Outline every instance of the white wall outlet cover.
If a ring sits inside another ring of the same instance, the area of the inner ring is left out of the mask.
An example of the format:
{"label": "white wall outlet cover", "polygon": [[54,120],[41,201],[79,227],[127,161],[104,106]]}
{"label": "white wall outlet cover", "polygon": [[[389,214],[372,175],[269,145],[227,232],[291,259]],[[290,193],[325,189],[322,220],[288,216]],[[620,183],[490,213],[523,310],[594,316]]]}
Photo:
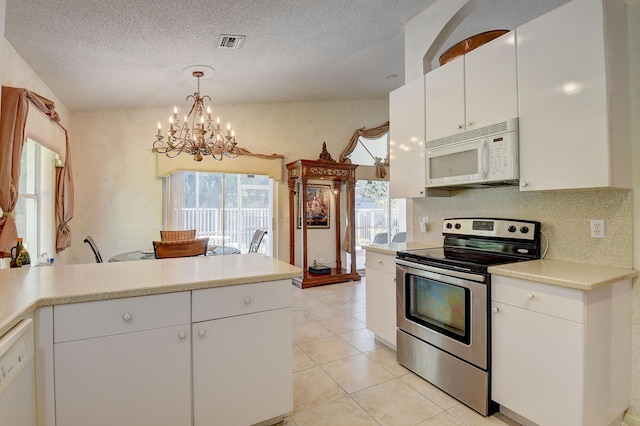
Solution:
{"label": "white wall outlet cover", "polygon": [[603,219],[593,219],[590,221],[591,237],[594,238],[598,238],[602,239],[605,238],[605,220]]}

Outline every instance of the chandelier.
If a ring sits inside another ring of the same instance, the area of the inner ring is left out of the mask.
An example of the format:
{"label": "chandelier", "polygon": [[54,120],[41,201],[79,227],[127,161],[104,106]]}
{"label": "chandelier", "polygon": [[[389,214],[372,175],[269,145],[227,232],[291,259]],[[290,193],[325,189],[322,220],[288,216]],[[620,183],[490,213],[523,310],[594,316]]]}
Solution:
{"label": "chandelier", "polygon": [[186,100],[193,103],[188,113],[181,122],[178,118],[178,108],[174,106],[173,114],[169,118],[169,126],[166,139],[162,134],[161,122],[158,122],[157,140],[153,143],[153,152],[164,154],[171,158],[175,158],[183,152],[193,156],[194,161],[202,161],[203,157],[209,155],[219,162],[226,156],[230,158],[236,157],[240,154],[237,145],[234,132],[229,123],[225,131],[221,129],[219,117],[214,123],[211,117],[211,106],[205,106],[205,102],[212,102],[208,95],[200,96],[200,78],[204,76],[204,72],[200,70],[193,70],[192,75],[197,78],[197,91],[192,95],[187,96]]}

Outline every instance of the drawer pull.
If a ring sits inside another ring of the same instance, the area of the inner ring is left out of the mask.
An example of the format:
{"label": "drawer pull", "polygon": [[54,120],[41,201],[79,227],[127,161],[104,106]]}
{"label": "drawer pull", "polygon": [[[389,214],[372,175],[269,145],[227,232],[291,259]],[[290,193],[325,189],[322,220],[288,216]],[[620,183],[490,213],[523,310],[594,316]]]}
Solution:
{"label": "drawer pull", "polygon": [[199,329],[198,332],[198,336],[202,337],[206,335],[206,330],[204,329]]}
{"label": "drawer pull", "polygon": [[383,263],[383,261],[382,260],[378,260],[378,264],[382,265]]}
{"label": "drawer pull", "polygon": [[534,298],[534,294],[530,293],[526,293],[528,294],[526,295],[529,300],[535,299]]}
{"label": "drawer pull", "polygon": [[492,310],[493,313],[497,313],[499,312],[499,308],[497,307],[493,307]]}
{"label": "drawer pull", "polygon": [[132,319],[132,314],[131,314],[128,312],[127,312],[122,315],[122,319],[126,322],[131,321]]}
{"label": "drawer pull", "polygon": [[186,338],[187,334],[184,330],[182,332],[181,330],[178,334],[179,339],[181,339],[181,340]]}
{"label": "drawer pull", "polygon": [[252,301],[251,297],[248,296],[244,298],[244,303],[246,304],[250,304]]}

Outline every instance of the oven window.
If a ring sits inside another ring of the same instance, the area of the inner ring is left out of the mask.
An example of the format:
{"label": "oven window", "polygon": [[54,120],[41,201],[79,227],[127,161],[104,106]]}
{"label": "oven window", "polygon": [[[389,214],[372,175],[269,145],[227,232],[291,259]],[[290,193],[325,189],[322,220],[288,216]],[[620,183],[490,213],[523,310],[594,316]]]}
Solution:
{"label": "oven window", "polygon": [[409,275],[407,285],[407,318],[415,322],[461,342],[470,344],[470,317],[471,295],[469,289],[413,275]]}

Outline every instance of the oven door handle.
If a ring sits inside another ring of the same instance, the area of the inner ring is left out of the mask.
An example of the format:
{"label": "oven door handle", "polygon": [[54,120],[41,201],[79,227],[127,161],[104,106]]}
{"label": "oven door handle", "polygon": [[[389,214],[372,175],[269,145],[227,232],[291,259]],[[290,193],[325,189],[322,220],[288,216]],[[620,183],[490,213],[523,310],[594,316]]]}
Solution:
{"label": "oven door handle", "polygon": [[409,267],[419,271],[427,271],[432,272],[437,274],[446,275],[478,282],[484,282],[486,278],[482,275],[465,272],[457,271],[459,270],[450,269],[438,268],[403,260],[401,259],[396,259],[396,264],[399,265]]}

